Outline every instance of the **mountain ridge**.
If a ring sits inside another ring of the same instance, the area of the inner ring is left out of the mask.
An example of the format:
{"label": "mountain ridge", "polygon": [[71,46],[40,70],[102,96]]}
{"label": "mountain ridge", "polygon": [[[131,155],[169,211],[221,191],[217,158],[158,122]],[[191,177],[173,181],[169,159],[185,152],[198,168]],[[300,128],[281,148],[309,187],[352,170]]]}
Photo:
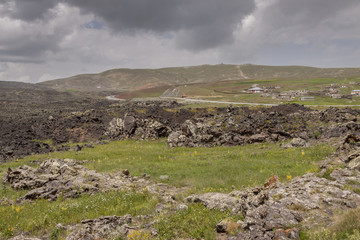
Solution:
{"label": "mountain ridge", "polygon": [[181,85],[196,83],[218,82],[232,80],[259,79],[290,78],[307,78],[311,77],[318,78],[341,78],[355,76],[360,76],[360,68],[320,68],[304,66],[272,66],[247,64],[241,65],[219,64],[217,65],[206,65],[179,67],[171,67],[155,69],[133,69],[125,68],[111,69],[100,73],[75,75],[71,77],[52,80],[39,83],[36,85],[45,86],[56,90],[63,91],[70,90],[91,92],[110,91],[115,91],[124,92],[164,86]]}

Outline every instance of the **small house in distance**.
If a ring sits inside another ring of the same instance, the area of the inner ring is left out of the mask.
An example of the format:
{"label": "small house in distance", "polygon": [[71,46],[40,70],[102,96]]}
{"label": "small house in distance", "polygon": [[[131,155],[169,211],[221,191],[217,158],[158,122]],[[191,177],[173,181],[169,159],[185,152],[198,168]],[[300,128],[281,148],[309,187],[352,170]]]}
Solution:
{"label": "small house in distance", "polygon": [[249,91],[247,92],[252,93],[263,93],[264,91],[264,89],[259,87],[253,87],[247,90]]}
{"label": "small house in distance", "polygon": [[301,97],[300,100],[303,101],[311,101],[315,100],[315,97]]}
{"label": "small house in distance", "polygon": [[355,95],[359,96],[360,94],[360,90],[352,90],[351,95]]}

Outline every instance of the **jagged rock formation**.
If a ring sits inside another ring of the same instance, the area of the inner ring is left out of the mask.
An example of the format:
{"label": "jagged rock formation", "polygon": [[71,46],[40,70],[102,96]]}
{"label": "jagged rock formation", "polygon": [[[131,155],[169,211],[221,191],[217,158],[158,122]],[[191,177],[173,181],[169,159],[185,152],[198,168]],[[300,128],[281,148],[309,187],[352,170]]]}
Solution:
{"label": "jagged rock formation", "polygon": [[[267,108],[250,109],[245,107],[212,108],[192,109],[179,108],[180,104],[173,101],[145,101],[116,103],[105,101],[83,101],[66,104],[54,103],[48,106],[40,106],[36,107],[24,105],[19,111],[19,105],[13,106],[0,105],[0,136],[0,162],[34,153],[45,153],[58,150],[66,150],[61,144],[69,141],[78,142],[95,142],[99,140],[109,139],[113,140],[130,138],[139,139],[154,139],[168,137],[169,146],[185,146],[194,147],[198,146],[237,145],[260,142],[272,142],[295,138],[300,138],[310,142],[314,140],[326,140],[333,137],[339,137],[352,132],[359,132],[360,126],[357,120],[360,110],[330,108],[323,111],[317,111],[298,105],[293,104]],[[52,144],[43,140],[52,140]],[[17,114],[21,111],[22,115]]]}
{"label": "jagged rock formation", "polygon": [[102,217],[98,219],[88,219],[81,221],[81,223],[74,226],[58,226],[71,232],[66,238],[66,240],[72,240],[87,239],[92,240],[108,238],[106,239],[120,238],[118,237],[125,238],[129,235],[134,231],[139,231],[146,232],[147,236],[156,236],[158,232],[154,229],[149,227],[146,229],[142,229],[138,226],[129,224],[134,223],[134,218],[130,215],[123,216],[108,216]]}
{"label": "jagged rock formation", "polygon": [[164,184],[158,184],[151,181],[148,176],[140,177],[132,177],[127,169],[121,173],[113,174],[100,174],[93,170],[88,169],[80,165],[76,160],[68,159],[48,159],[42,163],[38,169],[33,168],[25,165],[14,169],[9,169],[3,180],[5,183],[9,183],[12,188],[17,189],[25,189],[30,191],[16,201],[21,202],[27,200],[34,200],[42,198],[51,200],[55,200],[60,196],[67,198],[71,198],[79,196],[83,194],[93,194],[97,192],[102,192],[110,190],[127,190],[136,189],[139,191],[146,191],[150,193],[158,195],[166,201],[172,201],[172,195],[176,193],[179,189],[174,188]]}
{"label": "jagged rock formation", "polygon": [[[237,214],[241,214],[245,217],[244,221],[238,224],[239,233],[235,236],[228,235],[226,239],[299,239],[299,234],[301,229],[309,229],[314,227],[314,222],[318,225],[331,225],[334,212],[340,210],[353,209],[358,207],[360,203],[360,195],[351,190],[351,185],[360,183],[360,150],[353,147],[352,154],[342,158],[347,167],[333,169],[332,163],[334,159],[330,159],[322,165],[322,171],[319,173],[309,173],[293,179],[287,184],[282,183],[274,176],[262,187],[253,188],[242,191],[234,191],[228,194],[212,193],[208,193],[200,195],[192,195],[185,199],[189,202],[196,202],[201,203],[211,209],[228,209]],[[220,223],[219,229],[226,229],[225,223]],[[339,156],[334,155],[335,159],[339,159]]]}

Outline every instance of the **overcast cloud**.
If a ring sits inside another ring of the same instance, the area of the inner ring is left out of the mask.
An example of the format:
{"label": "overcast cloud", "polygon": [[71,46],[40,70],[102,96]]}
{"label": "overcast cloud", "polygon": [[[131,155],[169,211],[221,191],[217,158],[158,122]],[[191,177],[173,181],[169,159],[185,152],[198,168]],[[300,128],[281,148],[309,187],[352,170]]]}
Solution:
{"label": "overcast cloud", "polygon": [[0,0],[0,80],[36,82],[88,72],[98,72],[113,68],[155,68],[173,66],[226,63],[241,64],[247,63],[277,65],[309,65],[321,67],[360,67],[360,2],[355,0],[186,0],[11,0]]}

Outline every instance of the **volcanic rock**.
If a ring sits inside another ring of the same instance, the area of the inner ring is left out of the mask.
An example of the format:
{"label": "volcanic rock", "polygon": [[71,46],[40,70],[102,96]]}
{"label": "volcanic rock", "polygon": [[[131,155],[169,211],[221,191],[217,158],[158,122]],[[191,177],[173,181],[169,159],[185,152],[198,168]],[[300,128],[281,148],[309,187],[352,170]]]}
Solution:
{"label": "volcanic rock", "polygon": [[48,159],[42,163],[38,169],[33,168],[25,165],[17,168],[13,170],[9,169],[3,180],[5,183],[9,183],[12,188],[17,189],[23,189],[30,190],[24,196],[18,199],[19,203],[25,200],[35,200],[41,198],[52,200],[56,200],[60,196],[67,198],[71,198],[79,196],[83,194],[93,194],[97,192],[101,192],[111,190],[130,190],[135,188],[139,191],[148,191],[149,193],[158,195],[166,201],[173,201],[171,196],[181,189],[176,189],[165,184],[158,184],[154,183],[146,177],[131,177],[129,173],[125,171],[127,175],[123,172],[115,174],[101,174],[79,165],[78,161],[70,159]]}

